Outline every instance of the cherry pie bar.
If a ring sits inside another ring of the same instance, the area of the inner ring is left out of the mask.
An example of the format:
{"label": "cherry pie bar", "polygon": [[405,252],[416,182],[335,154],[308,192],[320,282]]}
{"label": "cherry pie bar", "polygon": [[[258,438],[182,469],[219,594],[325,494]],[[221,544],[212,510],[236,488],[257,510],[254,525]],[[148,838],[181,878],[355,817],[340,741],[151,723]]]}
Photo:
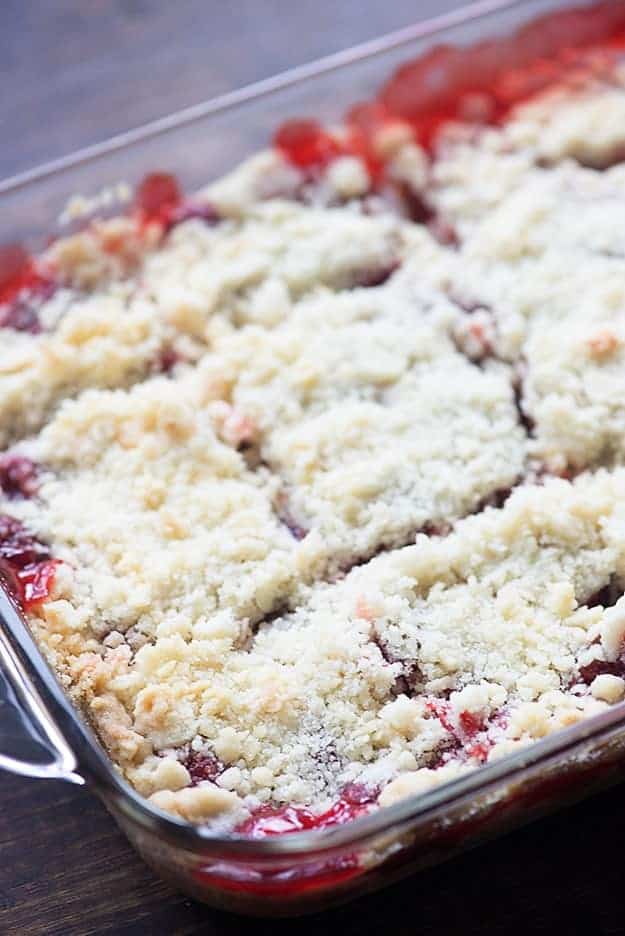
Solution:
{"label": "cherry pie bar", "polygon": [[186,819],[257,837],[341,823],[451,780],[623,700],[625,692],[625,11],[620,3],[543,18],[509,39],[460,50],[442,46],[398,70],[373,101],[354,107],[337,128],[297,119],[280,127],[272,146],[194,196],[185,196],[173,176],[155,171],[141,182],[124,213],[104,220],[89,216],[86,199],[76,198],[66,212],[72,226],[35,258],[17,245],[0,248],[0,571],[57,674],[128,781],[160,808]]}

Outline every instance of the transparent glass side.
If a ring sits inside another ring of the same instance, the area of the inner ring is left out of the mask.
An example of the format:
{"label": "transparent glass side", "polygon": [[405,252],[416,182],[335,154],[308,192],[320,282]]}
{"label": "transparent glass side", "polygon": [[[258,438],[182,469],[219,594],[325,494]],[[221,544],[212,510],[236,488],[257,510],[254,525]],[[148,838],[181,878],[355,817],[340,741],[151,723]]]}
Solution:
{"label": "transparent glass side", "polygon": [[[119,796],[120,784],[93,783],[137,849],[158,872],[195,897],[220,906],[245,912],[277,915],[316,910],[376,888],[414,870],[440,860],[621,777],[625,759],[624,712],[620,706],[602,720],[572,729],[564,739],[548,739],[516,757],[425,797],[409,801],[338,831],[334,837],[316,833],[290,836],[291,842],[251,844],[240,859],[205,832],[190,826],[181,835],[179,825],[158,815],[135,796]],[[458,20],[441,31],[424,24],[321,63],[200,107],[68,159],[52,171],[33,172],[0,185],[0,242],[22,240],[34,249],[44,244],[68,198],[77,193],[89,196],[122,180],[134,184],[144,173],[160,169],[176,173],[187,191],[205,185],[269,142],[274,128],[290,116],[312,116],[326,122],[336,121],[351,105],[371,95],[398,65],[439,43],[466,44],[508,33],[521,23],[549,10],[578,4],[530,0],[523,2],[478,4],[455,16]],[[18,699],[0,690],[0,717],[7,707],[19,708]],[[11,729],[5,720],[5,737],[24,726],[17,715]]]}
{"label": "transparent glass side", "polygon": [[[256,915],[281,916],[317,911],[372,891],[485,842],[623,779],[625,760],[625,738],[622,721],[581,740],[571,731],[571,746],[522,765],[464,794],[461,785],[438,804],[412,817],[397,819],[397,808],[390,809],[385,827],[355,842],[347,842],[329,853],[312,848],[307,852],[240,858],[201,855],[201,849],[185,849],[122,820],[121,826],[142,856],[162,877],[198,899],[227,910]],[[432,796],[440,801],[442,790]]]}
{"label": "transparent glass side", "polygon": [[16,694],[4,677],[0,677],[0,751],[10,758],[30,761],[36,764],[43,765],[50,761],[51,752],[48,744],[31,719],[24,711],[21,703]]}
{"label": "transparent glass side", "polygon": [[[381,39],[292,72],[166,119],[135,134],[125,134],[116,142],[104,144],[85,157],[76,154],[50,173],[29,173],[0,184],[0,243],[19,239],[34,249],[43,245],[54,229],[58,216],[69,198],[75,194],[92,196],[104,188],[121,181],[133,184],[148,171],[163,170],[175,173],[188,191],[198,188],[232,169],[237,163],[269,143],[273,132],[281,122],[292,117],[312,116],[324,122],[338,121],[353,104],[371,96],[398,65],[424,52],[436,41],[462,45],[508,33],[521,23],[545,11],[571,5],[545,0],[501,2],[479,3],[460,12],[442,17],[441,21],[469,17],[433,35],[427,22],[402,31],[394,38]],[[494,15],[471,17],[478,12],[495,8]]]}

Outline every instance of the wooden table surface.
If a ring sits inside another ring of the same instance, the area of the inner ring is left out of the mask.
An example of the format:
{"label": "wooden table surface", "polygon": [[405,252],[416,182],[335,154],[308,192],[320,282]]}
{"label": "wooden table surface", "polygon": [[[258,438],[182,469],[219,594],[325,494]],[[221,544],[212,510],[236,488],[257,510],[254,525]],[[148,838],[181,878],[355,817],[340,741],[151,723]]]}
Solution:
{"label": "wooden table surface", "polygon": [[[27,936],[86,936],[90,934],[256,934],[325,933],[329,936],[360,934],[500,934],[517,932],[565,934],[625,934],[622,852],[625,829],[624,790],[618,788],[353,905],[295,923],[245,920],[213,911],[186,899],[158,881],[135,855],[100,804],[89,793],[57,783],[24,780],[0,774],[0,934]],[[406,24],[422,15],[454,7],[457,2],[395,0],[394,4],[370,0],[317,0],[309,4],[287,0],[184,0],[172,3],[143,0],[4,0],[0,7],[0,178],[211,95]]]}

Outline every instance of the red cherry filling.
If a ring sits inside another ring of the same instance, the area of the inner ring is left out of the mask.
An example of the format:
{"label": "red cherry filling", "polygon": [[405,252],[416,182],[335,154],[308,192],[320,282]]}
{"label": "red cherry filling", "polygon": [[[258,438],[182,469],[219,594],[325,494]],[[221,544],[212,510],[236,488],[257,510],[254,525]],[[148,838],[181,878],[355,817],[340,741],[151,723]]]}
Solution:
{"label": "red cherry filling", "polygon": [[470,738],[472,737],[484,728],[484,724],[483,719],[474,713],[467,711],[461,711],[458,718],[461,732]]}
{"label": "red cherry filling", "polygon": [[598,675],[613,675],[625,678],[625,660],[620,659],[615,661],[611,661],[595,660],[579,669],[579,674],[581,679],[586,685],[590,685]]}
{"label": "red cherry filling", "polygon": [[41,325],[37,310],[40,303],[51,297],[57,286],[50,275],[38,269],[35,261],[27,251],[19,244],[10,244],[0,247],[0,328],[8,328],[33,334],[41,332]]}
{"label": "red cherry filling", "polygon": [[434,715],[448,732],[455,734],[455,729],[451,721],[450,708],[449,703],[443,700],[435,699],[426,702],[426,709]]}
{"label": "red cherry filling", "polygon": [[380,178],[383,168],[383,164],[375,144],[376,138],[390,122],[389,117],[382,105],[376,101],[358,103],[352,107],[345,116],[345,121],[347,132],[345,147],[346,152],[360,158],[365,164],[369,174],[375,183]]}
{"label": "red cherry filling", "polygon": [[216,224],[220,219],[217,210],[210,203],[195,201],[186,201],[176,177],[167,173],[152,173],[145,176],[136,189],[133,204],[134,211],[142,225],[159,224],[166,233],[180,223],[192,219],[198,219],[210,225]]}
{"label": "red cherry filling", "polygon": [[328,828],[348,822],[367,814],[377,799],[378,791],[369,789],[362,784],[350,783],[345,786],[339,799],[327,810],[320,814],[313,813],[309,808],[290,805],[280,806],[264,805],[259,807],[242,823],[234,830],[240,834],[255,838],[261,838],[307,830]]}
{"label": "red cherry filling", "polygon": [[625,27],[625,11],[614,3],[602,3],[587,9],[552,13],[535,20],[507,40],[485,41],[468,48],[439,46],[420,58],[401,67],[381,91],[379,99],[390,115],[409,121],[415,128],[421,142],[430,147],[442,125],[450,121],[461,120],[477,123],[494,123],[506,117],[511,108],[557,81],[564,79],[571,66],[581,66],[589,72],[597,65],[590,62],[588,53],[596,43],[602,43],[606,66],[610,60],[610,46],[622,46],[622,38],[614,35]]}
{"label": "red cherry filling", "polygon": [[289,162],[314,177],[315,172],[323,169],[339,156],[350,155],[360,157],[365,164],[370,175],[374,180],[379,176],[382,165],[374,150],[374,131],[383,127],[383,117],[381,109],[375,102],[366,102],[353,108],[347,115],[343,138],[335,138],[316,121],[309,119],[297,119],[284,122],[274,136],[273,143]]}
{"label": "red cherry filling", "polygon": [[27,610],[49,597],[59,561],[51,558],[48,547],[38,540],[16,519],[7,515],[0,515],[0,574],[14,597],[23,608]]}
{"label": "red cherry filling", "polygon": [[[379,131],[391,123],[408,123],[413,129],[419,142],[429,149],[433,148],[440,130],[451,122],[461,121],[477,125],[502,122],[515,106],[557,82],[565,80],[571,71],[589,75],[605,72],[625,47],[625,11],[622,5],[605,1],[585,9],[553,12],[535,20],[506,40],[483,41],[468,47],[438,46],[419,58],[402,65],[383,87],[375,99],[353,107],[345,116],[345,135],[339,142],[314,120],[290,120],[281,127],[274,138],[274,144],[291,163],[304,170],[321,169],[338,156],[347,153],[359,156],[364,160],[375,183],[383,172],[383,166],[374,144]],[[434,234],[454,244],[456,234],[449,228]]]}
{"label": "red cherry filling", "polygon": [[25,497],[31,497],[36,494],[38,486],[38,466],[28,458],[24,456],[6,454],[0,456],[0,487],[7,497],[12,498],[20,496]]}
{"label": "red cherry filling", "polygon": [[324,167],[341,153],[341,146],[321,126],[316,120],[288,120],[279,128],[274,137],[274,144],[285,156],[291,163],[303,169],[308,169],[314,167]]}
{"label": "red cherry filling", "polygon": [[483,498],[476,506],[476,507],[472,513],[477,514],[490,507],[500,509],[504,506],[514,489],[513,487],[499,488]]}
{"label": "red cherry filling", "polygon": [[0,311],[0,327],[14,329],[12,330],[34,334],[39,334],[42,329],[37,311],[30,305],[21,301],[15,301],[5,312]]}
{"label": "red cherry filling", "polygon": [[38,563],[33,566],[26,567],[18,572],[17,576],[20,584],[22,606],[27,610],[47,599],[51,592],[59,560],[51,560]]}
{"label": "red cherry filling", "polygon": [[315,827],[315,815],[309,810],[303,807],[287,806],[278,807],[266,805],[260,807],[253,812],[248,819],[238,825],[235,830],[240,834],[255,838],[260,838],[311,829]]}
{"label": "red cherry filling", "polygon": [[592,608],[599,606],[606,608],[614,606],[619,599],[623,594],[623,589],[615,579],[611,579],[605,586],[587,598],[584,603],[587,607]]}
{"label": "red cherry filling", "polygon": [[153,363],[153,371],[158,374],[164,374],[169,375],[177,364],[183,360],[180,354],[172,347],[163,347]]}
{"label": "red cherry filling", "polygon": [[19,244],[10,244],[0,247],[0,304],[9,303],[21,289],[29,288],[34,275],[33,260],[26,250]]}
{"label": "red cherry filling", "polygon": [[[384,660],[390,665],[401,664],[401,671],[395,680],[391,690],[392,696],[409,695],[418,690],[420,684],[423,680],[423,674],[419,665],[416,661],[405,660],[395,654],[392,649],[374,627],[372,631],[370,639],[378,648]],[[373,622],[375,618],[375,613],[367,607],[366,603],[361,599],[357,602],[356,613],[360,617]]]}
{"label": "red cherry filling", "polygon": [[[457,720],[453,718],[450,702],[439,699],[432,699],[427,701],[426,708],[437,717],[443,726],[452,736],[452,745],[446,747],[441,757],[434,766],[440,766],[446,762],[450,754],[457,756],[463,753],[466,757],[476,759],[482,762],[486,761],[493,742],[485,734],[487,727],[486,720],[478,714],[463,709],[458,715]],[[502,726],[505,720],[503,714],[499,713],[488,720]]]}
{"label": "red cherry filling", "polygon": [[194,874],[203,883],[208,882],[214,887],[229,891],[251,893],[268,897],[284,897],[326,888],[348,880],[361,873],[361,868],[357,854],[347,854],[342,856],[305,862],[301,864],[289,862],[288,866],[268,867],[260,867],[248,864],[228,862],[214,862],[209,865],[199,865]]}
{"label": "red cherry filling", "polygon": [[479,761],[483,763],[487,760],[492,744],[487,740],[485,741],[476,741],[465,746],[465,751],[468,757]]}
{"label": "red cherry filling", "polygon": [[205,781],[215,782],[225,769],[225,765],[213,753],[201,753],[190,749],[181,761],[189,773],[191,778],[191,785],[195,786],[199,783]]}
{"label": "red cherry filling", "polygon": [[154,172],[145,176],[139,184],[136,190],[133,203],[133,207],[141,216],[144,221],[161,221],[169,218],[169,213],[178,207],[182,199],[182,193],[174,175],[166,173]]}
{"label": "red cherry filling", "polygon": [[21,522],[7,515],[0,515],[0,556],[17,568],[23,568],[49,558],[50,554],[48,549],[30,533],[26,529]]}

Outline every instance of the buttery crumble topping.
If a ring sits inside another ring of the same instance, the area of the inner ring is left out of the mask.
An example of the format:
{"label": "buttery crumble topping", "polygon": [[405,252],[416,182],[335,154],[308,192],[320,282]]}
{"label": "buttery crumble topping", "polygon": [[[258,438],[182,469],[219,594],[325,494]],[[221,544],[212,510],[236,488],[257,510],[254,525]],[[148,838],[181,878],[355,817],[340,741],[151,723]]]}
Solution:
{"label": "buttery crumble topping", "polygon": [[18,299],[0,297],[0,521],[0,569],[18,593],[46,655],[127,779],[160,807],[187,819],[241,829],[258,810],[293,803],[307,816],[336,816],[337,802],[357,814],[427,789],[621,701],[625,693],[625,246],[624,93],[619,67],[609,75],[547,92],[516,109],[499,127],[451,124],[428,154],[399,123],[377,141],[389,167],[386,187],[375,182],[375,165],[326,138],[334,159],[312,176],[275,150],[260,154],[180,208],[171,184],[166,216],[146,217],[154,192],[143,189],[143,212],[91,225],[52,244],[39,262],[55,285],[31,301],[32,270],[21,267]]}

